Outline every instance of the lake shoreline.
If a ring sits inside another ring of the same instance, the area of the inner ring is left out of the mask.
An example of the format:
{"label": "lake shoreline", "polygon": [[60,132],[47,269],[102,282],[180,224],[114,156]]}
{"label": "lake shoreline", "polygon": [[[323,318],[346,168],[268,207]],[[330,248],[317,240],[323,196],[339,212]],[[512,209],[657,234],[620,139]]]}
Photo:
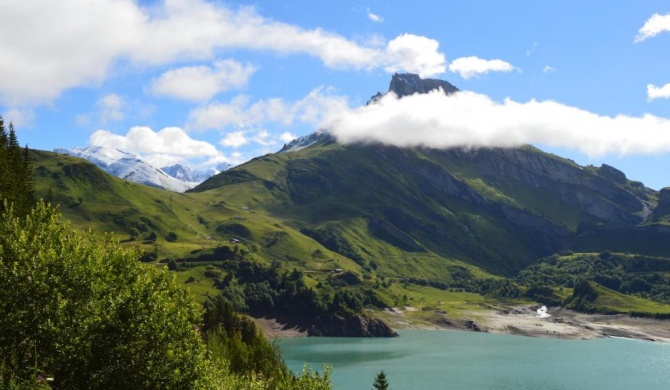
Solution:
{"label": "lake shoreline", "polygon": [[[634,317],[624,314],[610,315],[582,313],[559,307],[548,307],[547,316],[543,318],[536,312],[540,305],[516,305],[512,306],[485,307],[481,310],[474,310],[460,314],[459,318],[452,318],[445,312],[429,321],[418,321],[408,315],[419,310],[411,307],[385,309],[383,320],[394,330],[418,329],[425,330],[451,330],[483,332],[494,334],[507,334],[546,338],[577,340],[587,340],[608,337],[615,337],[666,343],[670,343],[670,320]],[[276,319],[254,318],[268,339],[308,337],[306,330],[280,323]]]}
{"label": "lake shoreline", "polygon": [[463,313],[459,319],[452,319],[445,315],[430,322],[417,324],[407,320],[405,315],[408,308],[387,310],[392,313],[384,317],[395,330],[410,329],[476,331],[497,334],[507,334],[547,338],[577,340],[586,340],[607,337],[615,337],[666,343],[670,343],[670,321],[657,319],[633,317],[623,314],[612,315],[588,314],[558,307],[550,307],[547,312],[548,316],[542,317],[536,312],[540,305],[518,305],[484,309]]}

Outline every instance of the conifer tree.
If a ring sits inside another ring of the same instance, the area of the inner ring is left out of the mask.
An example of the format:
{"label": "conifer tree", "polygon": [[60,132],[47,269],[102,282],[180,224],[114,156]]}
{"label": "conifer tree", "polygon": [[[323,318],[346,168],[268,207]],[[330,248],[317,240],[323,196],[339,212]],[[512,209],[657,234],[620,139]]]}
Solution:
{"label": "conifer tree", "polygon": [[375,390],[387,390],[389,389],[389,385],[384,371],[382,369],[377,375],[373,383],[373,386]]}
{"label": "conifer tree", "polygon": [[19,144],[13,125],[10,123],[8,133],[4,126],[4,122],[0,116],[0,212],[5,206],[5,200],[8,204],[12,204],[18,214],[22,215],[26,215],[36,202],[35,197],[35,191],[32,170],[32,165],[30,161],[29,150],[27,146],[22,150]]}
{"label": "conifer tree", "polygon": [[[6,157],[7,153],[8,137],[6,130],[4,126],[4,120],[0,116],[0,203],[1,203],[4,198],[5,191],[7,178],[7,162]],[[2,205],[0,204],[0,208]]]}

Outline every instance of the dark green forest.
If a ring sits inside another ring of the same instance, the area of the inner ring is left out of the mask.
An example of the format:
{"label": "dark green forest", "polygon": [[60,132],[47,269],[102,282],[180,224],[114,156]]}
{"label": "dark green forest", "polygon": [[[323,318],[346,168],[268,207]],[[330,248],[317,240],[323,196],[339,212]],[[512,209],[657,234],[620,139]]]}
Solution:
{"label": "dark green forest", "polygon": [[35,202],[35,192],[28,146],[21,148],[18,141],[16,133],[11,122],[6,129],[2,116],[0,119],[0,211],[5,211],[7,204],[11,204],[20,215],[26,215]]}

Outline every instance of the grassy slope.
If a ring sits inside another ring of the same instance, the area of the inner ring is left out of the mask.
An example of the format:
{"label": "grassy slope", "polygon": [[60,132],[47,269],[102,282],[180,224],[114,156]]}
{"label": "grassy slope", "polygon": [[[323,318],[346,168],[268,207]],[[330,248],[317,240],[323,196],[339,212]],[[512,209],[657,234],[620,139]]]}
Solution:
{"label": "grassy slope", "polygon": [[[244,207],[267,218],[279,219],[286,226],[299,231],[302,227],[335,229],[349,242],[357,248],[363,257],[378,264],[379,273],[391,277],[406,275],[415,275],[419,277],[442,277],[448,274],[448,267],[455,264],[469,266],[446,251],[437,252],[428,248],[418,251],[407,251],[371,233],[370,216],[377,209],[391,206],[399,197],[411,199],[412,195],[407,189],[412,183],[397,183],[398,176],[383,173],[359,155],[339,172],[337,159],[344,148],[340,145],[332,144],[320,150],[307,149],[298,154],[294,153],[264,156],[242,166],[237,169],[246,173],[244,182],[221,186],[221,177],[216,178],[206,186],[212,188],[202,193],[214,198],[227,199],[229,204]],[[378,182],[382,190],[378,193],[382,199],[366,201],[367,194],[351,186],[362,172]],[[318,173],[326,165],[335,173],[327,178]],[[441,213],[455,220],[455,216],[444,207]],[[388,182],[395,183],[391,189],[387,187]],[[357,172],[352,172],[352,166],[358,166]],[[289,175],[293,176],[293,182],[286,180]],[[425,219],[424,215],[418,215],[416,219]],[[404,210],[409,210],[408,205],[404,205]],[[351,175],[355,176],[344,182]]]}
{"label": "grassy slope", "polygon": [[[446,264],[457,259],[495,273],[510,274],[531,263],[539,256],[548,254],[547,245],[557,250],[564,246],[551,233],[539,238],[528,234],[501,214],[501,208],[506,207],[560,230],[576,231],[580,223],[598,221],[585,212],[567,204],[550,191],[543,188],[483,173],[477,163],[456,155],[433,150],[346,146],[331,143],[290,153],[263,156],[205,182],[196,191],[218,198],[233,200],[297,229],[306,227],[334,229],[349,242],[360,249],[362,256],[379,264],[390,274],[407,274],[418,270],[403,266],[403,261],[385,261],[392,258],[411,259],[418,253],[442,259],[433,266],[438,274],[444,274]],[[600,179],[595,173],[581,169],[572,162],[527,146],[524,153],[565,165],[584,177],[584,181]],[[430,276],[419,266],[421,275]]]}
{"label": "grassy slope", "polygon": [[628,314],[657,315],[666,316],[670,315],[670,305],[656,302],[636,296],[623,294],[606,288],[592,281],[589,284],[594,295],[588,299],[579,300],[573,299],[568,301],[567,307],[590,312],[594,312],[606,314]]}
{"label": "grassy slope", "polygon": [[[59,204],[65,217],[72,221],[75,228],[92,230],[101,234],[111,232],[116,239],[146,251],[158,250],[161,258],[183,259],[225,245],[233,246],[230,241],[234,238],[240,240],[239,247],[250,252],[249,258],[269,263],[275,261],[290,269],[294,267],[325,274],[333,268],[351,269],[360,272],[360,267],[350,260],[330,251],[286,224],[281,218],[275,218],[262,211],[253,209],[263,192],[253,188],[254,195],[250,197],[248,191],[236,190],[236,185],[230,186],[232,190],[224,196],[210,193],[196,193],[180,194],[125,181],[111,176],[84,160],[48,152],[35,151],[32,157],[35,173],[37,196],[45,199],[51,191],[52,201]],[[129,241],[131,227],[148,224],[148,230],[156,232],[159,238],[154,244],[141,240]],[[233,224],[245,226],[250,233],[247,239],[222,227]],[[164,239],[170,231],[178,235],[178,242],[172,243]],[[201,270],[192,275],[185,273],[183,279],[193,276],[198,280],[203,281]]]}
{"label": "grassy slope", "polygon": [[[401,168],[385,173],[369,159],[364,149],[345,155],[349,159],[345,165],[341,159],[346,150],[342,145],[332,144],[295,153],[263,156],[211,181],[209,191],[179,194],[132,183],[111,177],[83,160],[46,152],[35,152],[33,157],[38,195],[44,197],[50,189],[54,200],[61,204],[62,212],[78,228],[89,228],[101,233],[112,231],[117,239],[127,240],[132,226],[149,223],[159,236],[157,243],[128,242],[148,251],[157,248],[162,258],[180,259],[223,245],[229,245],[232,238],[240,239],[239,247],[250,252],[249,259],[279,263],[283,268],[305,270],[311,286],[325,280],[336,267],[359,274],[367,287],[379,277],[394,278],[409,276],[428,279],[442,279],[462,268],[479,277],[492,278],[490,261],[500,261],[496,249],[528,259],[534,256],[495,213],[484,211],[448,195],[435,200],[429,190],[418,195],[410,190],[421,185],[415,178],[403,176]],[[452,292],[417,286],[394,284],[391,289],[379,291],[379,296],[390,304],[406,295],[422,306],[457,313],[460,307],[474,308],[492,301],[475,294]],[[460,169],[450,168],[459,179],[488,201],[504,203],[514,207],[533,204],[527,199],[543,199],[547,194],[484,180],[464,165]],[[377,263],[377,269],[365,269],[351,259],[329,250],[299,230],[305,226],[335,229],[367,259]],[[370,221],[372,211],[387,211],[394,208],[401,210],[400,217],[446,228],[441,236],[410,226],[406,232],[392,232],[391,236],[374,231]],[[211,279],[204,276],[207,264],[180,271],[176,276],[203,301],[217,292]],[[552,220],[551,214],[572,220],[579,219],[579,215],[567,213],[561,205],[550,205],[538,200],[536,212]],[[412,151],[410,171],[426,164],[445,166],[445,161],[432,159],[418,151]],[[398,247],[398,236],[406,233],[419,249]],[[351,183],[370,183],[380,191],[362,191]],[[180,237],[176,243],[170,243],[161,238],[173,230]],[[332,176],[317,175],[325,166],[331,169]],[[413,315],[430,317],[432,311],[426,310]],[[441,239],[451,245],[452,249],[443,249]],[[517,269],[523,261],[512,265]],[[195,282],[185,283],[192,276]],[[301,192],[297,202],[295,195]]]}

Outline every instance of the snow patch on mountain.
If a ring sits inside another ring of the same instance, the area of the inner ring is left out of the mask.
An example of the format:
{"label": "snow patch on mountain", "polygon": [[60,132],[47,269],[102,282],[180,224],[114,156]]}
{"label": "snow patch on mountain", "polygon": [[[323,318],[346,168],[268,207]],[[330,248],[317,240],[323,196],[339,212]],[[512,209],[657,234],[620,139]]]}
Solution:
{"label": "snow patch on mountain", "polygon": [[142,184],[177,192],[185,192],[199,183],[183,181],[169,175],[162,170],[153,166],[138,155],[107,147],[90,145],[85,147],[77,147],[69,149],[55,148],[55,152],[85,159],[91,162],[108,173],[122,179]]}
{"label": "snow patch on mountain", "polygon": [[175,164],[171,166],[162,167],[161,170],[172,177],[185,182],[198,184],[217,174],[230,168],[230,165],[226,163],[222,163],[206,170],[196,170],[188,166],[181,164]]}
{"label": "snow patch on mountain", "polygon": [[286,144],[277,152],[282,153],[293,152],[301,150],[317,143],[321,141],[327,141],[333,137],[327,131],[321,130],[302,137],[297,138]]}

